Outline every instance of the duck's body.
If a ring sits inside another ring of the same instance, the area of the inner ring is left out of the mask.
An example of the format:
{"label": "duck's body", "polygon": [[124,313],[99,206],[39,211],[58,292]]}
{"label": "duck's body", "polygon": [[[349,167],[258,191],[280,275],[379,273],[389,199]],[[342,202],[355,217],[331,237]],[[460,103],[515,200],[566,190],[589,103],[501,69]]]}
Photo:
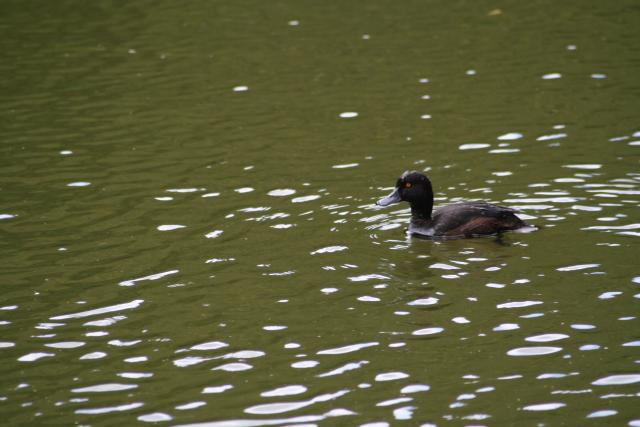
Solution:
{"label": "duck's body", "polygon": [[402,201],[408,201],[411,205],[412,217],[408,228],[409,233],[424,237],[439,238],[459,238],[498,234],[507,231],[521,229],[528,225],[515,215],[515,210],[510,208],[484,202],[464,202],[443,206],[433,209],[433,195],[431,183],[426,176],[418,172],[405,172],[399,179],[393,192],[388,196],[378,201],[379,205],[385,206]]}
{"label": "duck's body", "polygon": [[438,207],[434,210],[429,220],[421,217],[412,217],[409,227],[409,233],[432,237],[468,237],[498,234],[504,231],[514,230],[527,226],[524,222],[516,216],[513,209],[483,202],[465,202]]}

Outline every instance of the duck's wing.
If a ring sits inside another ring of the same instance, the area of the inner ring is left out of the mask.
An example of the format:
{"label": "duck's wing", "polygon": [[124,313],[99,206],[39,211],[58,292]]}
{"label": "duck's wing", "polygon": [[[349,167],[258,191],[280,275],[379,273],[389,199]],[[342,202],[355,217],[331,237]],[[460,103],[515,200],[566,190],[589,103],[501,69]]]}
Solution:
{"label": "duck's wing", "polygon": [[515,229],[526,225],[515,214],[515,209],[483,202],[465,202],[440,207],[435,210],[432,216],[432,222],[434,229],[436,235],[449,235],[454,236],[461,235],[494,234],[502,231]]}

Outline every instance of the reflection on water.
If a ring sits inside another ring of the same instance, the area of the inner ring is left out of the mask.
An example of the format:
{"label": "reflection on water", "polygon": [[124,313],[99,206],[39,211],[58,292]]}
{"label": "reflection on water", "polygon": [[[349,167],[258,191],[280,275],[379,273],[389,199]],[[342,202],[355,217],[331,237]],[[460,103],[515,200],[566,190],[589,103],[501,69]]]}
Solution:
{"label": "reflection on water", "polygon": [[[640,278],[638,269],[640,178],[637,165],[639,137],[634,57],[637,27],[626,1],[583,14],[583,6],[569,2],[549,12],[522,4],[502,10],[489,5],[437,7],[409,1],[403,8],[378,0],[367,5],[242,5],[210,3],[178,8],[172,3],[72,7],[60,2],[29,11],[9,4],[4,18],[13,35],[3,41],[4,121],[0,126],[2,273],[4,298],[0,306],[0,350],[3,360],[0,408],[9,425],[153,423],[218,426],[304,425],[487,424],[510,425],[531,422],[573,423],[583,419],[605,419],[608,423],[637,425],[640,375],[637,331]],[[426,171],[434,183],[437,204],[479,199],[514,207],[537,232],[450,241],[415,240],[404,233],[411,212],[406,205],[382,209],[373,203],[390,189],[384,186],[406,168]],[[537,36],[510,45],[504,37],[524,31]],[[450,32],[459,21],[467,27]]]}

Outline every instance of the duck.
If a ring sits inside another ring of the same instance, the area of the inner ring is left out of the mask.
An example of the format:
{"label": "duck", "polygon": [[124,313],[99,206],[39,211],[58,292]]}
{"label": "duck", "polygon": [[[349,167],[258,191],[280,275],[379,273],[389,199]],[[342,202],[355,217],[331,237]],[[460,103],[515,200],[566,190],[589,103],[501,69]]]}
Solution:
{"label": "duck", "polygon": [[404,201],[409,202],[411,207],[411,219],[408,229],[409,234],[417,237],[451,239],[498,235],[506,231],[532,228],[516,215],[516,210],[511,208],[480,201],[471,201],[452,204],[433,208],[433,192],[431,182],[427,176],[417,171],[405,171],[397,180],[394,190],[387,196],[377,201],[377,205],[386,206]]}

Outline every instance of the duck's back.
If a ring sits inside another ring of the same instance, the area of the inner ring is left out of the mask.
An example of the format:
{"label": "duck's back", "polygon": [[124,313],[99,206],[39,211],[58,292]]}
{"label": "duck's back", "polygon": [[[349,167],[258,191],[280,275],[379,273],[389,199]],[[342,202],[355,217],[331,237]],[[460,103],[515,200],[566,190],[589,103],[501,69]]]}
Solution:
{"label": "duck's back", "polygon": [[503,231],[514,230],[526,226],[526,224],[516,216],[513,209],[484,202],[466,202],[448,205],[436,208],[433,213],[431,224],[434,236],[462,236],[489,235],[499,233]]}

